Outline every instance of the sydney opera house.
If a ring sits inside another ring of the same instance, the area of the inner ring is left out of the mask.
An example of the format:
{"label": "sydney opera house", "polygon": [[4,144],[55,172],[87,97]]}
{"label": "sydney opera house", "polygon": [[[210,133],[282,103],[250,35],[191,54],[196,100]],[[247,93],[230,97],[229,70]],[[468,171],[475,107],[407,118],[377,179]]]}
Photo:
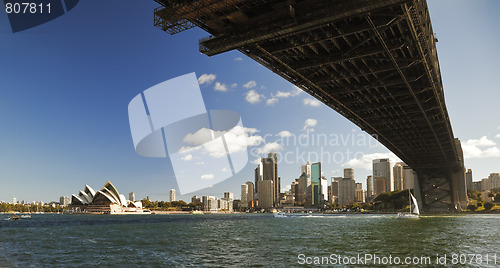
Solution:
{"label": "sydney opera house", "polygon": [[70,212],[77,213],[104,214],[141,214],[148,213],[148,211],[143,210],[141,201],[127,200],[124,195],[119,193],[115,187],[111,182],[107,181],[103,188],[98,191],[96,191],[86,184],[84,190],[72,195],[70,206],[68,208]]}

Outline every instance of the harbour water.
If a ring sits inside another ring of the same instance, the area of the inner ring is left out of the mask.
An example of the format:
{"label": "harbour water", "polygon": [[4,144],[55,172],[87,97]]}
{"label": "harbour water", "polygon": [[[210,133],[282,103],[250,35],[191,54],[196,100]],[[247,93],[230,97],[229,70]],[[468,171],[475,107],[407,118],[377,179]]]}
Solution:
{"label": "harbour water", "polygon": [[324,265],[337,265],[349,267],[386,267],[390,265],[367,263],[345,263],[347,257],[352,261],[366,256],[379,257],[381,261],[398,258],[404,262],[406,257],[429,257],[431,264],[400,264],[401,267],[437,267],[437,259],[446,255],[446,264],[451,267],[497,267],[493,262],[500,263],[500,215],[462,215],[424,216],[419,219],[398,219],[391,215],[344,215],[276,218],[269,214],[185,215],[51,215],[44,214],[17,221],[5,220],[9,215],[0,215],[0,267],[92,267],[96,266],[115,267],[147,266],[152,267],[184,267],[197,266],[220,267],[228,266],[237,267],[298,267],[319,261]]}

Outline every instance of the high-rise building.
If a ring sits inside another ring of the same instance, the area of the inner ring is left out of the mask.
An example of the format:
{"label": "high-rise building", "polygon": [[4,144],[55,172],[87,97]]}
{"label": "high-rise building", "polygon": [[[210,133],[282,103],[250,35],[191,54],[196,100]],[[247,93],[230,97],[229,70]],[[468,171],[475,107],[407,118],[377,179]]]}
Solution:
{"label": "high-rise building", "polygon": [[71,199],[67,196],[61,196],[60,198],[60,202],[59,202],[61,206],[66,206],[70,204],[71,203]]}
{"label": "high-rise building", "polygon": [[311,180],[310,179],[304,171],[301,176],[297,179],[296,180],[297,182],[295,192],[295,201],[296,205],[299,205],[304,206],[306,203],[307,189],[308,187],[307,182]]}
{"label": "high-rise building", "polygon": [[320,194],[321,184],[320,186],[321,180],[321,164],[322,163],[318,162],[317,163],[313,163],[311,166],[311,196],[310,203],[307,203],[311,206],[316,206],[320,205]]}
{"label": "high-rise building", "polygon": [[414,189],[414,185],[417,178],[417,175],[415,171],[410,167],[407,164],[403,163],[403,189]]}
{"label": "high-rise building", "polygon": [[[277,206],[279,204],[280,184],[280,179],[278,176],[278,164],[277,153],[269,153],[267,158],[261,158],[262,174],[262,180],[269,180],[273,181],[273,194],[272,198],[273,202],[273,206]],[[257,190],[260,192],[260,189]],[[260,202],[260,195],[259,200]]]}
{"label": "high-rise building", "polygon": [[466,175],[466,186],[468,190],[472,190],[472,192],[474,187],[473,183],[472,170],[470,169],[468,169],[465,175]]}
{"label": "high-rise building", "polygon": [[244,208],[248,206],[248,193],[249,195],[248,186],[246,183],[241,185],[241,194],[240,201],[241,199],[240,206],[241,207],[243,207]]}
{"label": "high-rise building", "polygon": [[261,180],[263,181],[259,181],[259,186],[258,184],[259,192],[259,197],[258,204],[259,208],[272,208],[273,206],[273,191],[274,187],[273,182],[272,180]]}
{"label": "high-rise building", "polygon": [[387,192],[387,186],[386,177],[375,177],[374,180],[374,195],[377,196],[382,193]]}
{"label": "high-rise building", "polygon": [[329,200],[328,191],[328,181],[325,177],[321,177],[320,186],[321,186],[320,193],[321,197],[321,201],[325,202]]}
{"label": "high-rise building", "polygon": [[354,169],[352,168],[345,168],[344,171],[344,178],[349,178],[354,180]]}
{"label": "high-rise building", "polygon": [[[246,183],[248,187],[248,189],[247,202],[253,204],[254,198],[254,184],[251,182],[249,181]],[[249,205],[249,207],[252,207],[252,205]]]}
{"label": "high-rise building", "polygon": [[364,191],[362,187],[362,183],[356,183],[355,196],[355,201],[358,203],[365,203],[366,199],[365,198],[366,192]]}
{"label": "high-rise building", "polygon": [[13,204],[17,204],[17,198],[14,197],[12,203]]}
{"label": "high-rise building", "polygon": [[338,189],[339,193],[338,199],[338,203],[342,205],[350,204],[355,202],[355,198],[356,198],[355,194],[356,188],[356,184],[354,180],[350,178],[341,178],[343,179],[339,181],[339,185]]}
{"label": "high-rise building", "polygon": [[217,198],[213,196],[202,196],[202,200],[203,210],[206,211],[217,211],[218,205]]}
{"label": "high-rise building", "polygon": [[489,183],[488,187],[489,186],[488,190],[494,189],[496,188],[500,188],[500,174],[498,173],[491,173],[488,178]]}
{"label": "high-rise building", "polygon": [[339,194],[339,181],[342,180],[342,177],[332,177],[331,188],[332,202],[337,202]]}
{"label": "high-rise building", "polygon": [[394,190],[397,191],[403,190],[403,172],[404,168],[403,167],[404,163],[402,162],[397,162],[393,168],[393,175],[394,181],[393,186],[394,184]]}
{"label": "high-rise building", "polygon": [[394,188],[391,163],[389,159],[385,158],[386,159],[377,159],[373,160],[373,176],[376,180],[376,178],[381,178],[381,177],[385,178],[386,186],[386,191],[392,191],[395,189]]}
{"label": "high-rise building", "polygon": [[176,200],[175,190],[173,189],[170,190],[170,195],[169,202],[177,201]]}
{"label": "high-rise building", "polygon": [[263,166],[261,162],[254,171],[255,185],[255,194],[258,195],[258,182],[262,180],[263,180]]}
{"label": "high-rise building", "polygon": [[234,194],[231,192],[224,192],[224,198],[227,199],[234,200]]}
{"label": "high-rise building", "polygon": [[366,182],[367,186],[367,195],[368,197],[372,197],[374,194],[374,185],[373,178],[370,174],[370,176],[367,176]]}
{"label": "high-rise building", "polygon": [[311,175],[311,165],[309,161],[308,161],[306,165],[301,166],[301,172],[300,174],[306,173],[306,174],[310,179]]}
{"label": "high-rise building", "polygon": [[130,192],[129,195],[129,199],[131,202],[135,202],[136,201],[135,198],[135,193],[134,192]]}

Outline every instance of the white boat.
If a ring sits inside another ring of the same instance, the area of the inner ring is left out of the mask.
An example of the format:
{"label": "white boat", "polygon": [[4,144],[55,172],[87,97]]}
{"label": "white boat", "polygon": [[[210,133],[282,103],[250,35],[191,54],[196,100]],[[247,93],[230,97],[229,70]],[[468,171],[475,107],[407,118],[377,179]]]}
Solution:
{"label": "white boat", "polygon": [[286,218],[287,216],[285,212],[279,212],[277,213],[276,214],[275,212],[274,217],[281,218]]}
{"label": "white boat", "polygon": [[[417,201],[415,197],[412,195],[410,191],[409,192],[410,208],[410,212],[399,212],[397,216],[397,218],[419,218],[419,214],[420,214]],[[413,211],[412,208],[412,202],[413,204]]]}

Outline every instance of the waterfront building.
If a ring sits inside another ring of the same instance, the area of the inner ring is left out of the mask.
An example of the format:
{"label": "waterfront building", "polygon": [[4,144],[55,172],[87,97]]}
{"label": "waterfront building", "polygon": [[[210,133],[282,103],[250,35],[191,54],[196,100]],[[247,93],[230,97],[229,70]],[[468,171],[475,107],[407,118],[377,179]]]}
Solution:
{"label": "waterfront building", "polygon": [[403,178],[403,167],[404,163],[402,162],[398,162],[394,165],[393,170],[393,175],[394,181],[393,183],[394,187],[394,191],[399,191],[403,190],[404,185]]}
{"label": "waterfront building", "polygon": [[386,191],[392,191],[394,190],[394,186],[393,179],[391,161],[387,158],[383,159],[377,159],[373,160],[372,165],[373,163],[373,177],[376,178],[385,178],[386,186]]}
{"label": "waterfront building", "polygon": [[405,163],[403,163],[403,189],[414,189],[415,182],[417,178],[417,173],[410,167]]}
{"label": "waterfront building", "polygon": [[17,198],[14,197],[12,203],[12,204],[16,205],[14,204],[17,204]]}
{"label": "waterfront building", "polygon": [[342,205],[351,204],[349,203],[354,203],[356,198],[355,194],[356,188],[356,184],[354,180],[355,179],[347,178],[343,178],[339,181],[338,188],[338,203]]}
{"label": "waterfront building", "polygon": [[135,197],[135,193],[134,192],[130,192],[129,195],[129,199],[131,202],[135,202],[136,201]]}
{"label": "waterfront building", "polygon": [[387,192],[387,187],[386,189],[387,184],[386,179],[385,177],[375,177],[374,180],[374,193],[375,197],[382,193]]}
{"label": "waterfront building", "polygon": [[248,206],[248,197],[249,193],[248,188],[248,183],[247,185],[246,183],[241,185],[241,190],[240,201],[241,199],[240,207],[242,207],[243,208]]}
{"label": "waterfront building", "polygon": [[194,195],[193,197],[192,195],[191,202],[191,203],[196,204],[201,203],[201,200],[198,196]]}
{"label": "waterfront building", "polygon": [[177,200],[176,199],[175,190],[173,189],[170,190],[169,202],[173,202]]}
{"label": "waterfront building", "polygon": [[344,178],[349,178],[354,180],[355,179],[354,176],[354,169],[352,168],[345,168],[344,171]]}
{"label": "waterfront building", "polygon": [[358,203],[364,203],[366,202],[365,195],[366,197],[366,192],[362,187],[362,183],[356,183],[355,197],[355,201]]}
{"label": "waterfront building", "polygon": [[311,176],[311,165],[309,161],[305,165],[301,166],[301,170],[300,174],[301,174],[305,173],[308,177],[309,179]]}
{"label": "waterfront building", "polygon": [[328,189],[328,181],[325,177],[321,177],[320,184],[320,202],[322,202],[324,203],[329,200]]}
{"label": "waterfront building", "polygon": [[109,181],[107,181],[102,189],[96,192],[90,186],[86,185],[83,191],[79,191],[77,195],[73,194],[71,198],[71,203],[69,207],[69,211],[75,212],[99,214],[127,214],[138,213],[140,214],[145,213],[143,210],[141,201],[132,202],[132,201],[126,199],[124,195],[119,193],[115,186]]}
{"label": "waterfront building", "polygon": [[273,206],[273,192],[274,188],[273,181],[271,180],[263,180],[258,183],[259,192],[258,207],[261,208],[267,209],[268,208],[272,208]]}
{"label": "waterfront building", "polygon": [[322,163],[319,162],[311,164],[311,185],[310,189],[311,197],[306,203],[311,207],[318,206],[321,204],[320,199],[321,168],[321,164]]}
{"label": "waterfront building", "polygon": [[482,183],[481,181],[474,181],[473,184],[473,191],[481,191],[481,187]]}
{"label": "waterfront building", "polygon": [[472,173],[472,170],[470,169],[468,169],[465,175],[466,175],[466,185],[467,189],[473,191],[474,189]]}
{"label": "waterfront building", "polygon": [[249,204],[253,203],[254,199],[254,184],[250,181],[249,181],[245,184],[247,184],[248,188],[247,203],[249,207],[254,207]]}
{"label": "waterfront building", "polygon": [[[273,183],[273,194],[272,198],[273,202],[273,206],[277,206],[279,205],[280,183],[280,179],[278,176],[278,164],[277,153],[273,152],[269,153],[267,158],[262,158],[261,161],[262,168],[263,180],[271,180]],[[259,198],[260,200],[260,195]]]}
{"label": "waterfront building", "polygon": [[367,190],[367,197],[370,198],[374,195],[374,191],[373,178],[370,174],[369,177],[368,175],[366,180]]}
{"label": "waterfront building", "polygon": [[296,179],[295,192],[295,204],[297,205],[304,206],[306,202],[307,191],[308,185],[308,180],[310,183],[310,179],[308,176],[304,171],[298,179]]}
{"label": "waterfront building", "polygon": [[[260,163],[256,168],[254,171],[255,185],[255,193],[256,199],[258,198],[258,194],[259,190],[258,187],[258,182],[262,180],[263,180],[263,165]],[[262,160],[261,161],[262,163]]]}
{"label": "waterfront building", "polygon": [[59,204],[62,206],[67,206],[71,204],[71,199],[67,196],[61,196],[59,200]]}
{"label": "waterfront building", "polygon": [[487,189],[489,190],[493,189],[498,188],[500,187],[500,174],[498,173],[491,173],[488,178],[489,183],[488,184],[489,188]]}
{"label": "waterfront building", "polygon": [[205,211],[216,212],[219,204],[218,205],[217,198],[213,196],[202,196],[202,203],[203,211]]}

